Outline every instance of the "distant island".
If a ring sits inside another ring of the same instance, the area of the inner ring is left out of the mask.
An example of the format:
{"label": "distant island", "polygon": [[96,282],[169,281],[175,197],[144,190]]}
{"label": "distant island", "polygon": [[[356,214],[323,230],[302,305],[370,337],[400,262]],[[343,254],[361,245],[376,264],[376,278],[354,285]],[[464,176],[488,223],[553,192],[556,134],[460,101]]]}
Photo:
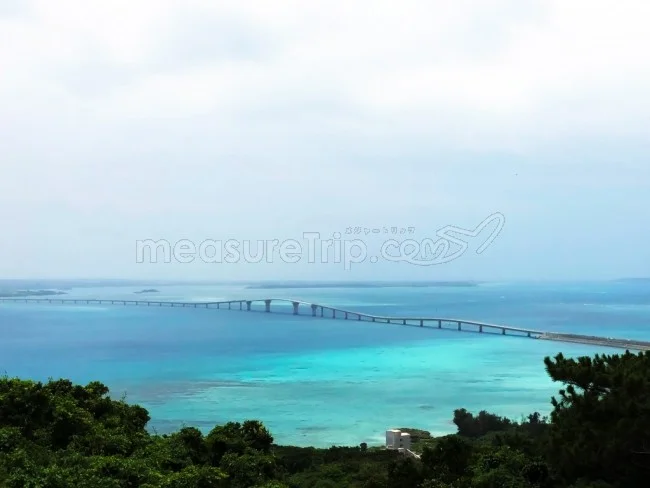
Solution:
{"label": "distant island", "polygon": [[418,281],[416,282],[280,282],[253,284],[246,287],[248,289],[283,289],[294,288],[298,289],[317,288],[376,288],[399,287],[474,287],[479,285],[479,282],[467,281],[432,281],[430,282]]}
{"label": "distant island", "polygon": [[154,293],[159,293],[159,290],[155,289],[144,289],[144,290],[133,292],[137,294]]}
{"label": "distant island", "polygon": [[623,278],[614,280],[614,282],[625,283],[650,283],[650,277],[639,277],[637,278]]}
{"label": "distant island", "polygon": [[61,291],[55,290],[0,290],[0,298],[19,298],[35,296],[46,296],[61,295],[65,295],[66,293]]}

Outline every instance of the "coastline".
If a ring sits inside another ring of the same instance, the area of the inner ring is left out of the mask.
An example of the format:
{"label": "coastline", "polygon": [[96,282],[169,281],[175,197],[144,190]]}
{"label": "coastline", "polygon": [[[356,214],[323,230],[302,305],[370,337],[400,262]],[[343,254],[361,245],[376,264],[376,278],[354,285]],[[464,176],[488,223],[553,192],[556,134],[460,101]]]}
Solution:
{"label": "coastline", "polygon": [[59,290],[0,290],[0,298],[26,298],[31,297],[54,296],[67,295],[67,293]]}

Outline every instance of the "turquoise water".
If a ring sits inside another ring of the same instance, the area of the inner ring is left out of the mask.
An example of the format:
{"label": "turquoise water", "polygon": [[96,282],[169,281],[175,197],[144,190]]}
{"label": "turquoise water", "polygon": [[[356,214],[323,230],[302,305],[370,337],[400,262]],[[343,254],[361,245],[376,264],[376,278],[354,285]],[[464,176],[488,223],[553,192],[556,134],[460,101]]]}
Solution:
{"label": "turquoise water", "polygon": [[[297,445],[380,443],[387,428],[406,426],[421,428],[440,434],[456,431],[451,421],[454,408],[483,409],[516,418],[533,411],[550,412],[550,398],[560,388],[545,375],[543,358],[561,351],[570,356],[616,350],[511,337],[317,318],[278,314],[185,308],[11,304],[0,304],[0,369],[9,375],[41,379],[67,377],[78,382],[101,380],[118,396],[125,392],[128,400],[145,405],[152,415],[151,426],[161,433],[186,424],[209,430],[213,425],[231,420],[259,419],[269,426],[278,442]],[[71,289],[65,298],[109,298],[199,301],[263,297],[287,297],[383,315],[443,316],[549,330],[650,340],[650,283],[609,282],[605,283],[489,284],[464,288],[363,288],[252,290],[233,286],[154,286],[162,292],[154,295],[134,295],[142,286]]]}

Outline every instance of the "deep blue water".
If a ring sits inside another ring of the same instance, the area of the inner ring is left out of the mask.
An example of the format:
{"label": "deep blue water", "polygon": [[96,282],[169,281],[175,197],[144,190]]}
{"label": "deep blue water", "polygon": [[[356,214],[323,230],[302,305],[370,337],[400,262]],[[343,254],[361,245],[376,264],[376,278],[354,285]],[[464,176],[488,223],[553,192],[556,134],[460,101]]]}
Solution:
{"label": "deep blue water", "polygon": [[[231,420],[260,419],[270,427],[278,442],[306,445],[377,443],[387,428],[410,426],[441,433],[455,430],[451,420],[454,408],[483,409],[517,418],[533,411],[550,412],[550,397],[560,389],[544,373],[543,358],[561,351],[568,355],[617,352],[611,349],[484,334],[464,333],[289,315],[256,313],[207,309],[106,306],[0,304],[0,369],[9,375],[41,379],[67,377],[79,382],[98,380],[108,385],[117,397],[125,391],[129,400],[146,405],[152,416],[151,426],[163,432],[187,423],[208,431],[215,424]],[[607,282],[597,283],[484,284],[476,287],[387,288],[354,288],[247,290],[240,286],[155,286],[162,291],[151,299],[199,301],[271,296],[301,299],[381,315],[443,316],[540,329],[650,340],[650,282]],[[145,299],[150,296],[133,294],[144,287],[73,288],[65,298],[106,298]]]}

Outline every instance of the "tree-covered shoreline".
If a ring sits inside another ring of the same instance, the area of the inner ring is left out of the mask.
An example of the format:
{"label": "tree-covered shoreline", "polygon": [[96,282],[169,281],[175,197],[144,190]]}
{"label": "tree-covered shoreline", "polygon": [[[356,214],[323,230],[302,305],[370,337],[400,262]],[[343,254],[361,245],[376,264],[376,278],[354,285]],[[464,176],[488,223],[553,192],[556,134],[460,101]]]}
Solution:
{"label": "tree-covered shoreline", "polygon": [[0,289],[0,298],[19,298],[38,297],[55,296],[64,295],[67,293],[59,290],[47,290],[43,289],[39,290],[4,290]]}
{"label": "tree-covered shoreline", "polygon": [[190,426],[165,436],[148,432],[149,413],[143,407],[110,398],[108,388],[97,381],[81,387],[63,379],[45,383],[6,377],[0,378],[0,488],[195,488],[465,488],[530,488],[645,488],[650,472],[650,353],[626,354],[567,359],[560,354],[553,358],[545,358],[544,365],[551,378],[565,385],[551,401],[553,411],[548,419],[535,412],[519,423],[484,411],[474,414],[461,408],[452,413],[458,433],[434,438],[425,431],[406,428],[414,434],[414,450],[422,454],[420,461],[382,448],[355,447],[307,448],[276,445],[271,433],[257,420],[215,426],[207,435]]}

